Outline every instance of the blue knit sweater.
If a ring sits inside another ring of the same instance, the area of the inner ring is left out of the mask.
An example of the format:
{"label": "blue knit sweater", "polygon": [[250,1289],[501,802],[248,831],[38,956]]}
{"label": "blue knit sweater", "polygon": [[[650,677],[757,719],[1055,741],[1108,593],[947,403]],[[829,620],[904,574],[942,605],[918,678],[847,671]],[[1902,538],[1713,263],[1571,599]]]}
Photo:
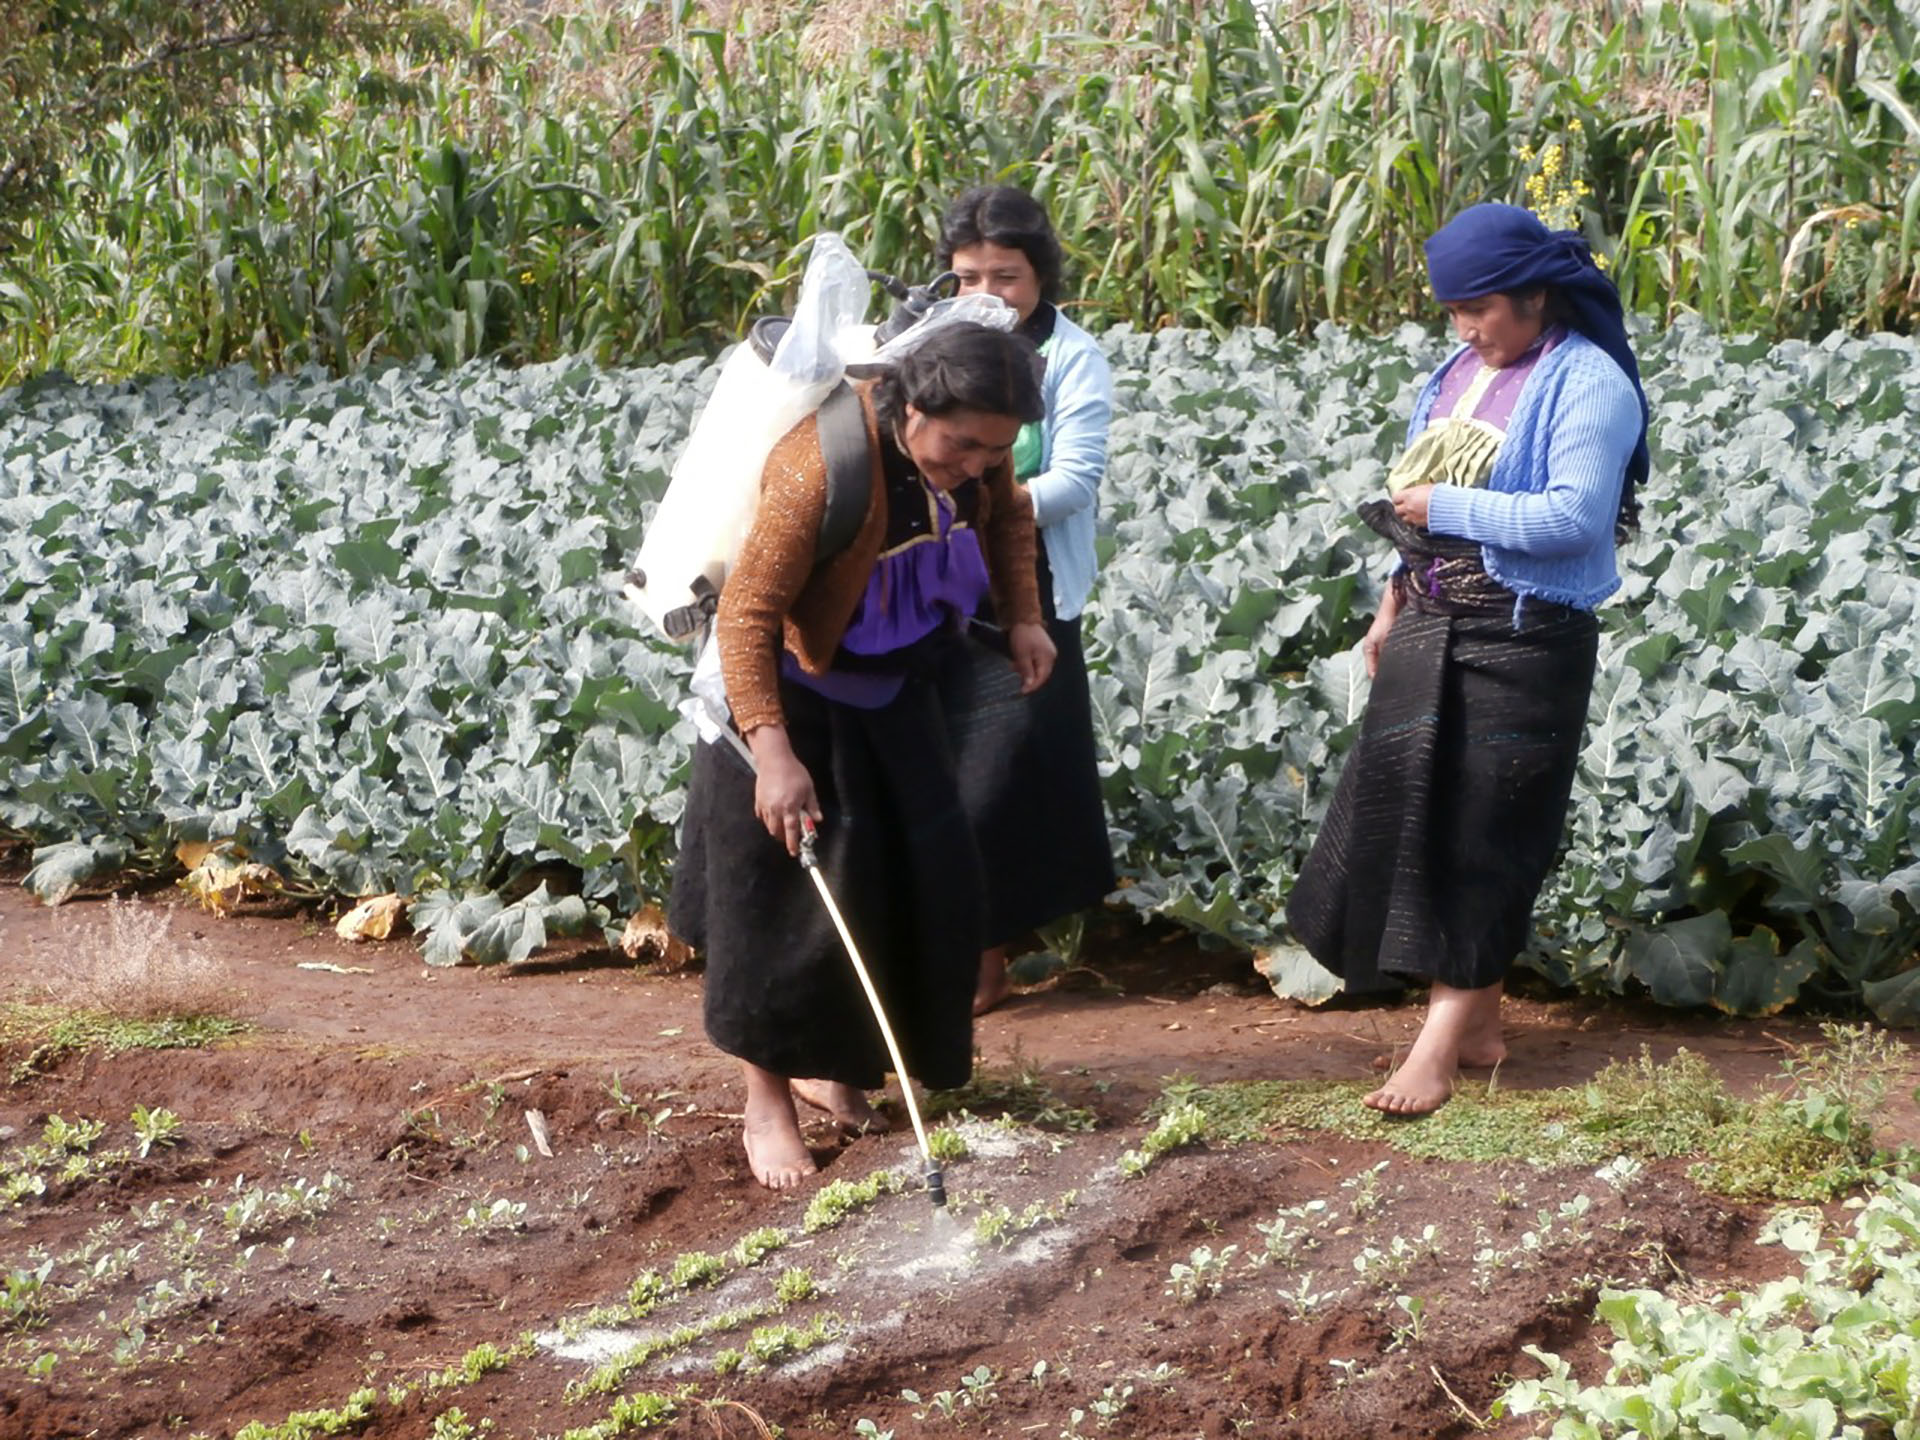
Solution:
{"label": "blue knit sweater", "polygon": [[[1522,595],[1590,611],[1620,587],[1614,554],[1614,533],[1625,469],[1640,437],[1641,413],[1636,390],[1606,352],[1578,332],[1573,332],[1544,355],[1528,378],[1513,411],[1486,489],[1441,484],[1431,491],[1427,521],[1430,531],[1479,541],[1488,575]],[[1408,432],[1409,442],[1426,426],[1442,376],[1467,351],[1462,346],[1430,378],[1418,398]]]}
{"label": "blue knit sweater", "polygon": [[1105,469],[1113,393],[1110,369],[1097,340],[1061,314],[1056,314],[1043,382],[1046,416],[1042,470],[1026,481],[1053,580],[1055,614],[1065,621],[1080,616],[1093,584],[1097,566],[1095,544],[1098,489]]}

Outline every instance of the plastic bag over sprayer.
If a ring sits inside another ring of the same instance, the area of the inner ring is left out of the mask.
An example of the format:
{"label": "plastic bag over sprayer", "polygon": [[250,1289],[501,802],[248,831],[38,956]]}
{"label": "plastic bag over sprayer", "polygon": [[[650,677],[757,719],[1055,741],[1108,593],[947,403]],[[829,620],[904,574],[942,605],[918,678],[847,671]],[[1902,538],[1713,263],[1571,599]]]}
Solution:
{"label": "plastic bag over sprayer", "polygon": [[773,444],[817,407],[846,371],[838,349],[839,336],[862,323],[871,292],[868,275],[838,235],[824,232],[815,239],[792,321],[768,362],[748,343],[734,348],[675,465],[666,491],[644,537],[627,595],[670,638],[687,638],[691,626],[668,618],[699,602],[702,579],[712,594],[722,588],[757,507],[761,474]]}

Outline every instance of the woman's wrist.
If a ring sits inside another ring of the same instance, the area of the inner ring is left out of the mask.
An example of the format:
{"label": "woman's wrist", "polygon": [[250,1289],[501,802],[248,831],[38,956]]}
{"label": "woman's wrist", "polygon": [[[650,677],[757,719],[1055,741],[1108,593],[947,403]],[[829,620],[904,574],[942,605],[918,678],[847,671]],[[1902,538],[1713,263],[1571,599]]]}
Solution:
{"label": "woman's wrist", "polygon": [[744,737],[756,760],[764,763],[791,757],[793,752],[786,728],[783,724],[763,724],[752,729]]}

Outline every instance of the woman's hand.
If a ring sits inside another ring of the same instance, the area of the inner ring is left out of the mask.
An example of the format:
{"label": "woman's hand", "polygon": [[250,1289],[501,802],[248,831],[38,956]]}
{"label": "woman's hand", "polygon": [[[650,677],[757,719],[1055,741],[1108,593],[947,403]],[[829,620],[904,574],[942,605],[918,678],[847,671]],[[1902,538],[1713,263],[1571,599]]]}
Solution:
{"label": "woman's hand", "polygon": [[1385,591],[1379,611],[1361,643],[1362,656],[1370,679],[1376,675],[1381,651],[1397,616],[1401,604],[1398,587],[1390,582]]}
{"label": "woman's hand", "polygon": [[1433,488],[1429,483],[1405,488],[1392,496],[1392,502],[1396,515],[1404,522],[1425,528],[1428,520],[1429,498]]}
{"label": "woman's hand", "polygon": [[793,751],[784,726],[766,725],[756,727],[746,738],[756,763],[755,814],[774,839],[784,841],[790,855],[799,856],[805,817],[817,822],[823,817],[809,772]]}
{"label": "woman's hand", "polygon": [[1029,694],[1038,689],[1049,678],[1057,657],[1057,650],[1043,624],[1028,622],[1013,625],[1008,632],[1008,644],[1013,666],[1022,679],[1021,694]]}

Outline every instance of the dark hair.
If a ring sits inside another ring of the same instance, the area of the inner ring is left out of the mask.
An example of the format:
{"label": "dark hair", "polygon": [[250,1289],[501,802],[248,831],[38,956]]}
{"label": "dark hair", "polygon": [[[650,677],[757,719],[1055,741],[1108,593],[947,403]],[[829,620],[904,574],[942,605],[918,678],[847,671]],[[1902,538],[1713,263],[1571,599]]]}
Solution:
{"label": "dark hair", "polygon": [[1044,419],[1045,407],[1041,384],[1042,362],[1035,346],[1023,336],[973,323],[951,323],[934,332],[881,376],[874,391],[874,405],[884,428],[903,425],[908,404],[926,415],[943,415],[963,410],[1010,417],[1028,423]]}
{"label": "dark hair", "polygon": [[1059,299],[1064,254],[1046,211],[1027,192],[1011,186],[984,186],[968,189],[953,200],[944,215],[935,254],[937,266],[943,271],[950,268],[955,251],[985,243],[1023,252],[1035,271],[1042,299],[1051,304]]}
{"label": "dark hair", "polygon": [[1559,288],[1549,284],[1541,284],[1503,292],[1517,312],[1521,312],[1526,303],[1537,298],[1540,303],[1539,316],[1543,330],[1556,324],[1564,323],[1570,318]]}

